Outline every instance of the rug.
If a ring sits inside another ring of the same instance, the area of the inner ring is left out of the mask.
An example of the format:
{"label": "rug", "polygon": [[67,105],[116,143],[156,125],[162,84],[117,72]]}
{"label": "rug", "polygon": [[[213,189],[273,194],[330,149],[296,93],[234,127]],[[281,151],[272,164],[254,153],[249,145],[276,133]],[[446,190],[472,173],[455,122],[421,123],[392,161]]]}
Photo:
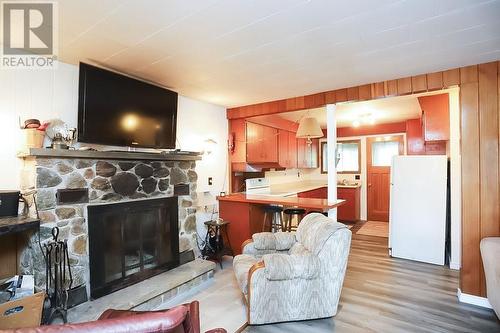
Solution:
{"label": "rug", "polygon": [[389,223],[387,222],[373,221],[368,221],[355,233],[358,235],[363,235],[381,237],[388,237],[389,229]]}

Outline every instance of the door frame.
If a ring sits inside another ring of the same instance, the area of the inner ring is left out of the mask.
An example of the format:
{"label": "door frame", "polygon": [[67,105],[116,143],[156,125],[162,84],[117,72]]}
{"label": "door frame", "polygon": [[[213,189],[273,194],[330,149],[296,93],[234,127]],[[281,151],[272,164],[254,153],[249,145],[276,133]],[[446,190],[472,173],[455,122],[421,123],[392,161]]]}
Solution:
{"label": "door frame", "polygon": [[[391,135],[382,135],[370,136],[366,138],[366,169],[367,191],[366,204],[367,202],[367,215],[366,217],[368,221],[380,221],[385,219],[378,216],[376,217],[373,216],[371,210],[371,202],[370,197],[374,195],[371,193],[371,181],[370,177],[372,168],[388,168],[389,175],[391,166],[384,166],[376,167],[372,166],[372,143],[382,141],[395,141],[399,143],[399,147],[398,151],[399,155],[405,155],[405,136],[402,134],[393,134]],[[388,194],[389,195],[388,200],[389,206],[390,208],[390,188]],[[387,220],[382,222],[389,222],[389,213],[388,211]]]}

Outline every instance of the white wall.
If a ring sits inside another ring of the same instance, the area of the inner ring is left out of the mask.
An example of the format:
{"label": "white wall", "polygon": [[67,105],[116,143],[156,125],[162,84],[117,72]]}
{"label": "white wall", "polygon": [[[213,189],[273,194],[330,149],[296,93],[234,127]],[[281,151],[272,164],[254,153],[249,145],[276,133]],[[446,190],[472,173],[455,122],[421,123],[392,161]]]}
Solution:
{"label": "white wall", "polygon": [[[0,70],[0,123],[2,127],[0,131],[0,160],[2,172],[0,176],[0,189],[18,189],[20,184],[20,171],[21,161],[15,156],[21,141],[21,132],[18,125],[18,119],[36,118],[42,120],[58,118],[66,122],[69,127],[77,127],[78,83],[78,66],[60,63],[56,70]],[[178,109],[178,124],[177,128],[178,148],[197,151],[203,150],[203,140],[210,138],[218,143],[214,148],[213,153],[204,157],[197,165],[198,178],[198,190],[211,191],[216,194],[223,190],[227,190],[227,173],[224,169],[227,162],[227,124],[225,108],[223,107],[191,99],[183,96],[179,96]],[[206,180],[209,176],[213,177],[213,186],[209,187]]]}

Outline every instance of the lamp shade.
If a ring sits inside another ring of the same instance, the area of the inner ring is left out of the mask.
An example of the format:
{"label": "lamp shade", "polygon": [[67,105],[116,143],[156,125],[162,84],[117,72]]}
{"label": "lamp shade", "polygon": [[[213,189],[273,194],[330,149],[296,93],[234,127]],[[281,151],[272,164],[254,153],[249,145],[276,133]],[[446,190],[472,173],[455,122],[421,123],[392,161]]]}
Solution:
{"label": "lamp shade", "polygon": [[298,130],[296,134],[297,139],[298,138],[307,138],[305,139],[319,138],[323,137],[323,133],[321,128],[316,118],[312,117],[305,117],[300,120]]}

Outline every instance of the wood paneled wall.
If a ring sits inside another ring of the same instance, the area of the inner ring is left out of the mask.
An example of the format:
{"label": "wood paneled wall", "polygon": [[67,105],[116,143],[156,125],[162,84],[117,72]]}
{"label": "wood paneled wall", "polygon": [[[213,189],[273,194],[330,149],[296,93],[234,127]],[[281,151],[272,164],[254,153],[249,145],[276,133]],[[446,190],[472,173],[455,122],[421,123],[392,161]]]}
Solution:
{"label": "wood paneled wall", "polygon": [[452,70],[381,82],[323,92],[305,96],[294,97],[286,99],[232,108],[227,110],[227,118],[232,119],[245,118],[255,116],[287,112],[320,107],[330,104],[352,101],[362,101],[393,96],[398,96],[429,91],[439,90],[460,84],[460,69],[452,69]]}
{"label": "wood paneled wall", "polygon": [[494,62],[461,68],[460,73],[461,135],[462,171],[462,258],[461,287],[463,292],[471,294],[485,296],[486,292],[484,273],[478,244],[483,237],[496,236],[500,235],[499,196],[499,174],[500,170],[499,155],[500,130],[499,115],[499,77],[498,62]]}
{"label": "wood paneled wall", "polygon": [[378,135],[398,133],[402,133],[406,132],[406,122],[398,122],[396,123],[389,123],[370,125],[365,125],[358,127],[341,127],[337,128],[337,137],[363,136],[370,135]]}
{"label": "wood paneled wall", "polygon": [[443,89],[454,86],[460,86],[461,126],[462,190],[462,266],[460,276],[460,286],[463,293],[486,296],[484,274],[480,254],[479,244],[482,238],[490,236],[500,236],[500,187],[499,183],[500,169],[499,155],[500,135],[500,61],[488,63],[453,69],[445,71],[427,74],[323,92],[305,96],[294,97],[276,101],[232,108],[227,110],[227,119],[234,119],[321,107],[327,104],[350,101],[360,101]]}

